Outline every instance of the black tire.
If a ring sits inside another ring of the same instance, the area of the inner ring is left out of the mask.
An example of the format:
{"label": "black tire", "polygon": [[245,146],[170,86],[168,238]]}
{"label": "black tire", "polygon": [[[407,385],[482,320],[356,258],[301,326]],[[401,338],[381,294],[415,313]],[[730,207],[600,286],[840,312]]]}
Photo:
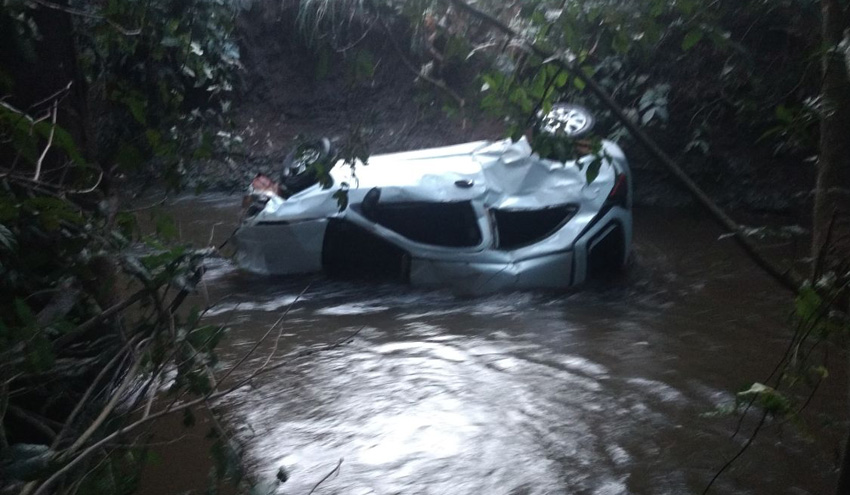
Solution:
{"label": "black tire", "polygon": [[326,137],[298,145],[285,157],[280,181],[290,194],[295,194],[317,183],[318,181],[315,165],[319,163],[330,165],[333,159],[333,150],[330,142]]}
{"label": "black tire", "polygon": [[576,104],[566,103],[555,103],[547,114],[538,114],[539,122],[535,130],[540,133],[548,134],[554,137],[564,137],[572,139],[580,138],[586,136],[591,133],[595,124],[595,119],[590,111],[584,107]]}

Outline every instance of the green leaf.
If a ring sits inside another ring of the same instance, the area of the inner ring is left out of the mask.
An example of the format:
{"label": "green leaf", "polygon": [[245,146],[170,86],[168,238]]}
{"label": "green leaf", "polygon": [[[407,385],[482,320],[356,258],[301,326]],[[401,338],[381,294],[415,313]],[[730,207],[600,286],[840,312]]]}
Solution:
{"label": "green leaf", "polygon": [[134,119],[139,123],[143,125],[146,123],[146,116],[145,103],[143,99],[134,95],[131,95],[124,98],[122,101],[127,107]]}
{"label": "green leaf", "polygon": [[14,252],[17,247],[17,241],[13,233],[4,225],[0,223],[0,247],[2,247],[9,252]]}
{"label": "green leaf", "polygon": [[685,36],[682,42],[681,47],[684,51],[688,51],[700,42],[704,35],[703,31],[695,29],[688,32]]}
{"label": "green leaf", "polygon": [[602,163],[601,157],[596,157],[588,166],[586,172],[586,179],[588,184],[593,183],[598,176]]}
{"label": "green leaf", "polygon": [[346,188],[341,188],[333,193],[332,197],[337,200],[338,210],[341,212],[347,208],[349,200],[348,199],[348,192]]}
{"label": "green leaf", "polygon": [[163,240],[173,240],[177,239],[179,233],[175,219],[171,215],[165,214],[158,214],[155,218],[155,226],[156,232]]}
{"label": "green leaf", "polygon": [[805,321],[810,320],[818,314],[823,304],[822,299],[812,287],[807,286],[801,289],[795,301],[796,316]]}
{"label": "green leaf", "polygon": [[777,119],[781,122],[786,123],[791,123],[794,119],[793,112],[789,108],[784,105],[778,105],[775,110],[775,115]]}
{"label": "green leaf", "polygon": [[36,317],[30,308],[23,299],[17,298],[14,301],[15,311],[19,321],[25,326],[32,327],[37,327]]}
{"label": "green leaf", "polygon": [[586,86],[586,83],[582,78],[576,77],[573,78],[573,83],[574,87],[580,91],[584,90]]}
{"label": "green leaf", "polygon": [[774,415],[786,415],[791,409],[791,404],[789,399],[771,387],[760,383],[754,383],[750,388],[737,394],[739,400],[747,400],[753,398],[757,399],[757,403],[767,412]]}

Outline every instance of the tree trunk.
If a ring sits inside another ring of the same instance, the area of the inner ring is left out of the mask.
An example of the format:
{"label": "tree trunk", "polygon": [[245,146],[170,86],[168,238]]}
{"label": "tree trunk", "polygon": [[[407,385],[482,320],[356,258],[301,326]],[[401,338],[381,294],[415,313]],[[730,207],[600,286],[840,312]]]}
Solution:
{"label": "tree trunk", "polygon": [[[819,164],[815,194],[812,247],[813,256],[821,261],[824,266],[815,265],[816,276],[819,269],[832,267],[845,263],[850,255],[850,64],[850,57],[845,58],[844,50],[850,50],[850,46],[841,45],[846,30],[850,29],[850,12],[841,0],[821,0],[823,51],[823,115],[821,119]],[[836,494],[841,495],[850,494],[850,434],[847,434]]]}
{"label": "tree trunk", "polygon": [[812,251],[816,259],[823,253],[823,259],[827,266],[840,262],[850,254],[850,77],[843,53],[838,47],[844,37],[845,30],[849,27],[846,8],[840,0],[821,0],[823,49],[823,81],[822,96],[824,113],[821,120],[819,161],[814,203]]}

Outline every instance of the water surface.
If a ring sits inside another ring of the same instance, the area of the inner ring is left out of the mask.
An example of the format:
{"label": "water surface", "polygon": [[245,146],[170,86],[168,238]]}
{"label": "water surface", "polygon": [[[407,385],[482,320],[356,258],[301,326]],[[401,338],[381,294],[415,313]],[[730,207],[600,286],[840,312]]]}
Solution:
{"label": "water surface", "polygon": [[[225,260],[213,262],[205,280],[210,301],[222,300],[207,318],[213,323],[227,323],[233,330],[221,347],[224,363],[236,362],[289,307],[282,329],[273,331],[241,373],[261,365],[278,343],[274,359],[355,337],[340,347],[310,354],[257,379],[254,387],[234,394],[223,403],[228,422],[245,448],[252,477],[271,480],[281,466],[291,475],[278,493],[306,494],[342,460],[339,471],[324,481],[315,493],[340,494],[698,494],[721,465],[743,446],[759,418],[744,420],[742,434],[730,439],[737,418],[708,418],[701,415],[732,402],[734,392],[767,377],[787,344],[790,297],[749,262],[702,214],[671,209],[635,211],[635,263],[624,278],[575,291],[555,293],[519,292],[470,297],[403,286],[327,280],[322,277],[270,278],[241,273]],[[713,493],[830,494],[841,430],[833,418],[843,403],[841,377],[833,377],[806,412],[807,434],[792,426],[770,426],[716,484]],[[181,200],[171,208],[180,220],[182,235],[205,244],[215,223],[214,242],[221,242],[232,230],[240,199],[211,196]],[[161,493],[163,479],[200,477],[159,467],[144,480],[147,492]]]}

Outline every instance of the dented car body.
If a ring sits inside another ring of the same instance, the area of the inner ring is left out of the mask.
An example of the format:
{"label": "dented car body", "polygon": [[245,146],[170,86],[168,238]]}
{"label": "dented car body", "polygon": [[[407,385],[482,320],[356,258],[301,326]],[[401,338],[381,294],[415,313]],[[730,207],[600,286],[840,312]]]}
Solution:
{"label": "dented car body", "polygon": [[[249,208],[236,235],[238,264],[246,270],[263,274],[295,274],[325,271],[336,273],[365,273],[424,286],[446,286],[476,293],[511,288],[562,288],[577,285],[601,272],[620,269],[629,258],[632,230],[630,172],[623,151],[613,142],[601,141],[600,151],[563,163],[539,157],[525,138],[518,140],[482,141],[432,149],[372,156],[366,165],[359,163],[353,168],[340,162],[329,171],[335,187],[325,188],[316,183],[288,197],[256,180],[250,194],[263,199]],[[347,185],[348,205],[341,211],[335,193],[342,184]],[[593,181],[588,182],[586,170],[595,159],[600,170]]]}

